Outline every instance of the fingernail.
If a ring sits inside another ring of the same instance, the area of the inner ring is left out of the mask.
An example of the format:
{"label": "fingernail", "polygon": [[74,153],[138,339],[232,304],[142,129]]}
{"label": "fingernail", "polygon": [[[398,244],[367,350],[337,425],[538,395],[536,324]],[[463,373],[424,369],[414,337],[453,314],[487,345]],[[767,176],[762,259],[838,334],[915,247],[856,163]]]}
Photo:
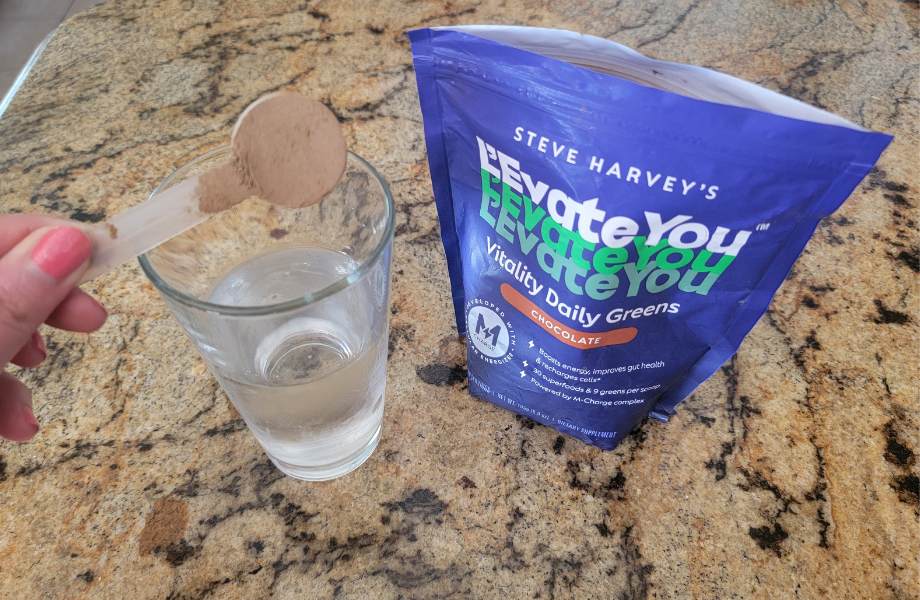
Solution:
{"label": "fingernail", "polygon": [[27,426],[31,431],[33,436],[40,428],[31,406],[27,404],[23,403],[21,410],[23,420]]}
{"label": "fingernail", "polygon": [[32,335],[32,341],[34,345],[42,355],[42,360],[47,357],[47,348],[45,343],[41,334],[36,331]]}
{"label": "fingernail", "polygon": [[33,262],[45,273],[58,280],[63,279],[74,271],[89,258],[92,250],[92,245],[88,237],[78,228],[65,226],[55,228],[46,233],[33,249],[31,255]]}

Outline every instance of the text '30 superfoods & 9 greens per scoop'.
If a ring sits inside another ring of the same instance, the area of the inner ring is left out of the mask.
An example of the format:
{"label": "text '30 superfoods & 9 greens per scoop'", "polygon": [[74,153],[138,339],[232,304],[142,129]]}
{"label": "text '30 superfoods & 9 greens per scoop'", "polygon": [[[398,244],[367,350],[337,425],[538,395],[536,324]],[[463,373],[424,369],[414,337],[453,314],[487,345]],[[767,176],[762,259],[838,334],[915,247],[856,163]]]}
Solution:
{"label": "text '30 superfoods & 9 greens per scoop'", "polygon": [[822,218],[837,209],[872,167],[892,137],[865,130],[841,118],[744,81],[703,68],[653,60],[612,42],[565,31],[519,27],[469,26],[410,31],[430,168],[459,331],[467,336],[469,385],[473,394],[604,449],[611,449],[647,415],[666,421],[677,405],[731,356],[763,312]]}

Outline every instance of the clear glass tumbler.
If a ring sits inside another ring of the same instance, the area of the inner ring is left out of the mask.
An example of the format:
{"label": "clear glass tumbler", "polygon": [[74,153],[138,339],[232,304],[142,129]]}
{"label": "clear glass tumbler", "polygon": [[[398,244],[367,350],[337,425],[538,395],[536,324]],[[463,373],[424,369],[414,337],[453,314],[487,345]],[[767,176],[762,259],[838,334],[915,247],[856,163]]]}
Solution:
{"label": "clear glass tumbler", "polygon": [[[295,209],[278,207],[254,198],[222,212],[140,257],[140,264],[200,352],[208,366],[274,464],[287,475],[304,480],[324,480],[344,475],[362,464],[376,448],[381,431],[386,376],[389,282],[394,216],[393,200],[383,179],[368,162],[350,152],[344,174],[337,186],[316,205]],[[230,158],[229,146],[208,153],[174,172],[161,183],[155,194]]]}

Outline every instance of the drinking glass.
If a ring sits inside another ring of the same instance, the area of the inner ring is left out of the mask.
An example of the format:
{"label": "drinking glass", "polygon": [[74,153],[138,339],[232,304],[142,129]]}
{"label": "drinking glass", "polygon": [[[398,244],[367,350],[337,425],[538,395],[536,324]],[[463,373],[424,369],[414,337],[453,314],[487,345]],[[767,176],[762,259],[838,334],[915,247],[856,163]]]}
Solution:
{"label": "drinking glass", "polygon": [[[282,208],[254,197],[220,213],[140,257],[141,266],[198,349],[209,368],[273,463],[286,474],[303,480],[325,480],[341,476],[360,466],[375,450],[381,433],[386,377],[389,283],[394,216],[393,202],[385,181],[367,161],[349,152],[345,171],[337,186],[318,203],[304,208]],[[194,160],[164,179],[155,194],[230,159],[230,147],[221,147]]]}

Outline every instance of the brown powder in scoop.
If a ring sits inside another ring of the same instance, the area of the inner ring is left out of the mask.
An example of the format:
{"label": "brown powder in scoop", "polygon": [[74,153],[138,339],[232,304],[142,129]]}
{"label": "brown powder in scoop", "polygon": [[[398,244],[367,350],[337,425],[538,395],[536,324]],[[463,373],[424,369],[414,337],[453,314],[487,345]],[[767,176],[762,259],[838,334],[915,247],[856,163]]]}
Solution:
{"label": "brown powder in scoop", "polygon": [[214,213],[227,209],[251,196],[259,193],[242,183],[242,178],[233,162],[219,165],[201,174],[198,180],[197,191],[199,199],[199,211],[206,213]]}
{"label": "brown powder in scoop", "polygon": [[284,91],[268,94],[251,104],[240,116],[232,134],[233,160],[201,175],[198,183],[199,207],[203,212],[215,212],[229,207],[253,195],[258,195],[277,205],[287,207],[303,207],[317,202],[336,185],[344,171],[347,152],[344,138],[335,115],[322,104],[295,92]]}

